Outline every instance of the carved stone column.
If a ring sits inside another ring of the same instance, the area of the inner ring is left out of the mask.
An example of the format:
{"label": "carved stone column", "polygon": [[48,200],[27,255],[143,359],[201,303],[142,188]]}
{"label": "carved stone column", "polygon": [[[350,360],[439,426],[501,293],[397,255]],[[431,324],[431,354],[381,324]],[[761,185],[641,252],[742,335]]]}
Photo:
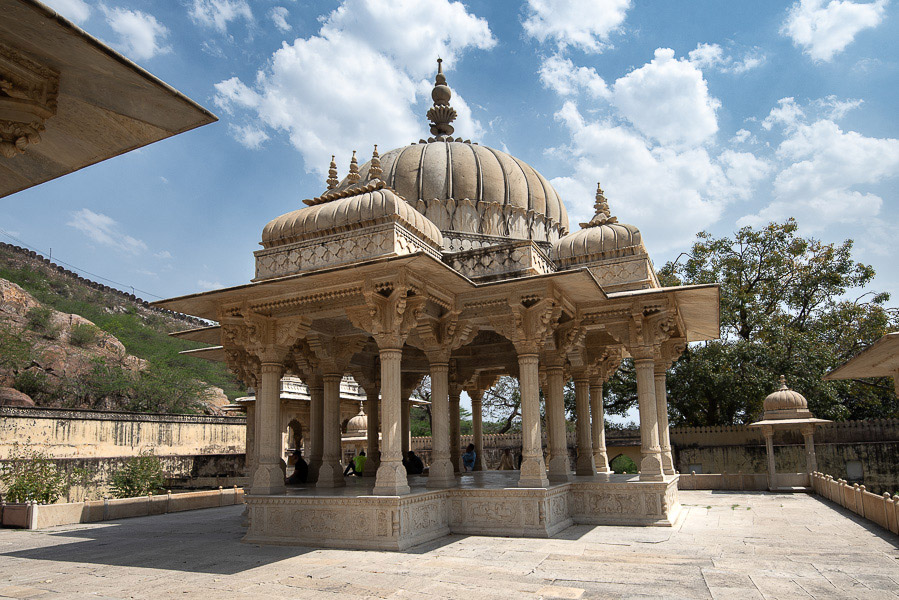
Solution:
{"label": "carved stone column", "polygon": [[461,390],[455,386],[451,386],[449,392],[449,408],[450,430],[450,459],[455,473],[461,472],[461,445],[460,400]]}
{"label": "carved stone column", "polygon": [[590,400],[589,379],[586,373],[575,374],[574,383],[575,387],[576,403],[577,449],[576,476],[593,476],[597,473],[593,455],[593,446],[590,415]]}
{"label": "carved stone column", "polygon": [[366,452],[367,456],[363,471],[363,476],[368,477],[374,477],[380,462],[379,436],[380,430],[380,424],[379,389],[371,385],[366,390],[366,412],[368,420],[367,437],[367,448]]}
{"label": "carved stone column", "polygon": [[322,465],[319,471],[316,487],[323,488],[332,488],[346,486],[341,461],[340,383],[342,379],[342,374],[336,373],[328,373],[323,376],[324,392],[323,447]]}
{"label": "carved stone column", "polygon": [[656,410],[658,422],[658,433],[660,446],[663,471],[665,475],[675,475],[675,470],[671,446],[668,419],[668,408],[666,384],[666,364],[657,362],[655,366],[654,373],[656,405]]}
{"label": "carved stone column", "polygon": [[470,390],[468,393],[471,399],[472,407],[472,424],[473,442],[475,446],[476,458],[473,471],[486,471],[483,443],[482,402],[483,390]]}
{"label": "carved stone column", "polygon": [[593,455],[595,466],[597,472],[606,474],[611,472],[608,459],[605,439],[604,424],[603,389],[603,381],[597,377],[593,379],[590,388],[590,401],[593,451]]}
{"label": "carved stone column", "polygon": [[449,366],[447,362],[430,362],[431,392],[432,439],[433,444],[431,461],[427,483],[428,488],[443,488],[456,486],[455,471],[451,458],[450,425],[451,414],[448,393],[448,376]]}
{"label": "carved stone column", "polygon": [[405,468],[402,462],[401,422],[402,418],[401,395],[401,372],[402,348],[381,347],[380,351],[382,410],[382,443],[381,460],[377,473],[373,494],[391,496],[407,494],[410,492]]}
{"label": "carved stone column", "polygon": [[657,406],[656,402],[654,372],[655,368],[654,353],[652,347],[640,347],[633,350],[636,372],[638,400],[639,405],[641,440],[641,451],[640,480],[651,481],[659,481],[664,480],[658,434]]}
{"label": "carved stone column", "polygon": [[255,407],[255,402],[247,405],[246,420],[245,461],[245,471],[247,478],[251,477],[255,469],[255,436],[256,432]]}
{"label": "carved stone column", "polygon": [[801,431],[804,438],[807,464],[807,471],[810,475],[817,471],[817,466],[814,442],[814,436],[815,426],[812,424],[807,424],[802,427]]}
{"label": "carved stone column", "polygon": [[762,426],[762,432],[765,438],[766,446],[768,473],[768,490],[776,488],[776,469],[773,439],[774,431],[772,426],[768,425],[766,426]]}
{"label": "carved stone column", "polygon": [[256,400],[256,426],[257,460],[256,468],[253,474],[251,489],[252,495],[268,495],[281,494],[286,491],[284,477],[281,469],[280,400],[280,380],[284,372],[283,364],[269,360],[261,363]]}
{"label": "carved stone column", "polygon": [[310,422],[311,452],[308,458],[309,473],[306,482],[313,483],[318,481],[319,472],[321,467],[324,450],[323,436],[324,432],[324,384],[319,373],[309,378],[307,382],[310,394]]}
{"label": "carved stone column", "polygon": [[538,369],[539,363],[539,355],[535,352],[527,354],[519,354],[518,356],[522,419],[522,461],[520,474],[519,487],[547,487],[549,483],[546,472],[542,449],[542,439],[540,423]]}
{"label": "carved stone column", "polygon": [[567,444],[567,436],[564,406],[564,373],[561,364],[554,364],[547,367],[546,372],[547,385],[546,394],[546,414],[551,416],[549,423],[549,444],[551,449],[549,465],[549,480],[556,482],[562,482],[570,480],[570,462]]}

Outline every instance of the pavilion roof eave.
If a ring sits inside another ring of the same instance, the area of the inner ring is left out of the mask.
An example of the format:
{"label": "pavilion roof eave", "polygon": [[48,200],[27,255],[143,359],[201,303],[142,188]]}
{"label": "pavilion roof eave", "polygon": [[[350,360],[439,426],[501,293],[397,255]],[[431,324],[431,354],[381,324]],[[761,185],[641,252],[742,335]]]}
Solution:
{"label": "pavilion roof eave", "polygon": [[658,296],[673,296],[686,330],[686,338],[688,342],[708,341],[720,338],[719,283],[655,288],[617,292],[608,294],[609,300]]}
{"label": "pavilion roof eave", "polygon": [[213,362],[226,362],[226,356],[223,346],[218,345],[205,348],[187,350],[179,352],[179,354],[196,358],[199,358]]}
{"label": "pavilion roof eave", "polygon": [[221,327],[217,325],[214,326],[204,327],[170,333],[167,335],[180,339],[214,345],[219,345],[221,342]]}
{"label": "pavilion roof eave", "polygon": [[812,424],[819,425],[832,422],[831,420],[827,420],[815,418],[800,418],[796,419],[771,419],[754,422],[748,425],[749,428],[760,427],[769,425],[772,426],[793,426],[811,423]]}
{"label": "pavilion roof eave", "polygon": [[823,379],[827,381],[848,379],[877,377],[894,377],[899,369],[899,332],[893,332],[885,335],[864,350],[842,365],[826,374]]}

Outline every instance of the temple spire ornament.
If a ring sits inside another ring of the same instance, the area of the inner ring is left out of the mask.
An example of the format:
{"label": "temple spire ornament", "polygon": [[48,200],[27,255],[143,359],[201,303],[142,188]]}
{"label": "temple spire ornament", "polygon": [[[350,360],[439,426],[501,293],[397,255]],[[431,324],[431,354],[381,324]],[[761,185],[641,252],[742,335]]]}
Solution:
{"label": "temple spire ornament", "polygon": [[369,180],[380,180],[382,175],[382,171],[379,154],[377,149],[377,145],[374,145],[374,149],[370,163],[369,172],[368,174]]}
{"label": "temple spire ornament", "polygon": [[580,223],[582,228],[594,227],[609,224],[617,223],[617,217],[611,216],[609,205],[599,182],[598,181],[594,207],[596,215],[587,223]]}
{"label": "temple spire ornament", "polygon": [[335,155],[332,155],[331,160],[329,167],[327,182],[327,190],[335,189],[339,185],[339,180],[337,177],[337,171],[335,159]]}
{"label": "temple spire ornament", "polygon": [[356,157],[356,151],[354,150],[351,158],[349,172],[347,178],[348,181],[351,185],[356,184],[360,181],[361,177],[359,173],[357,160]]}
{"label": "temple spire ornament", "polygon": [[450,124],[458,117],[456,111],[450,106],[449,102],[452,96],[452,92],[446,83],[446,79],[442,71],[442,59],[438,57],[438,71],[435,80],[435,86],[431,93],[434,104],[427,113],[427,118],[431,121],[430,132],[436,136],[451,136],[454,131],[454,127]]}

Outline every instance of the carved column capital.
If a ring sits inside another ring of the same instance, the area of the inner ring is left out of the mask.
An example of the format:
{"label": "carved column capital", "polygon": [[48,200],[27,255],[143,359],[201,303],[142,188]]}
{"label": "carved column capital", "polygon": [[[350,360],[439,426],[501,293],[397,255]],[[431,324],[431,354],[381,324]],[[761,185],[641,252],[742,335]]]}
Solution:
{"label": "carved column capital", "polygon": [[544,298],[531,302],[520,301],[510,302],[510,312],[504,315],[490,318],[490,322],[496,332],[505,337],[514,345],[519,355],[525,355],[538,354],[545,344],[547,337],[555,328],[561,311],[559,304],[552,298]]}
{"label": "carved column capital", "polygon": [[404,282],[401,277],[401,281],[375,286],[368,281],[363,292],[364,305],[346,309],[346,314],[354,326],[370,334],[381,349],[402,349],[407,337],[420,318],[425,300],[422,296],[415,294],[412,286]]}

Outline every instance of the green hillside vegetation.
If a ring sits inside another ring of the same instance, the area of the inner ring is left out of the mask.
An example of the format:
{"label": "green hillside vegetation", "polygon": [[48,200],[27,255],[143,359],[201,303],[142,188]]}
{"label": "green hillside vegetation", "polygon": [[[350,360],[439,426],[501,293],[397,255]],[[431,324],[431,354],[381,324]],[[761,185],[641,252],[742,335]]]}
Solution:
{"label": "green hillside vegetation", "polygon": [[[97,360],[92,371],[62,390],[41,389],[41,382],[23,372],[16,377],[17,388],[33,397],[39,404],[90,405],[99,397],[113,400],[116,408],[149,412],[198,412],[205,387],[198,381],[222,388],[230,400],[247,393],[245,387],[230,374],[225,365],[179,355],[182,350],[199,348],[205,345],[169,337],[170,332],[192,328],[190,323],[146,308],[118,294],[94,289],[35,260],[3,247],[0,251],[0,277],[19,285],[44,305],[64,313],[77,314],[91,321],[102,330],[116,337],[130,354],[147,361],[147,368],[137,377],[120,367]],[[14,356],[7,357],[17,363],[27,365],[30,361],[27,351],[8,339],[1,346],[11,345]],[[88,345],[92,343],[88,326],[75,337],[74,343]]]}

